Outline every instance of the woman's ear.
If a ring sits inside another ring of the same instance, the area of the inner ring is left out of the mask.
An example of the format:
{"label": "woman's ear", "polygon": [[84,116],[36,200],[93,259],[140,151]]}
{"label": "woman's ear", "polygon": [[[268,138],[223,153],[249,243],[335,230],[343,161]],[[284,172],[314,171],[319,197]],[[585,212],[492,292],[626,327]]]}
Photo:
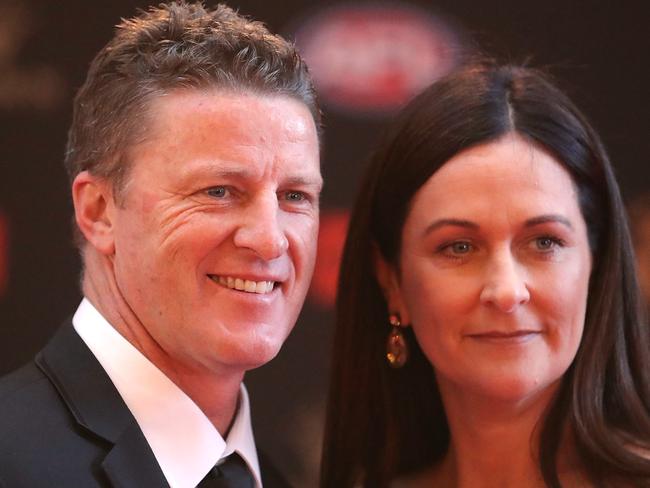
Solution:
{"label": "woman's ear", "polygon": [[72,193],[76,222],[81,232],[90,245],[106,256],[114,254],[114,212],[115,206],[112,194],[111,184],[106,180],[93,175],[86,171],[82,171],[75,178],[72,184]]}
{"label": "woman's ear", "polygon": [[387,303],[389,314],[398,314],[401,324],[405,326],[410,324],[410,317],[404,302],[399,281],[397,272],[394,266],[386,261],[381,252],[376,246],[373,246],[373,262],[376,277]]}

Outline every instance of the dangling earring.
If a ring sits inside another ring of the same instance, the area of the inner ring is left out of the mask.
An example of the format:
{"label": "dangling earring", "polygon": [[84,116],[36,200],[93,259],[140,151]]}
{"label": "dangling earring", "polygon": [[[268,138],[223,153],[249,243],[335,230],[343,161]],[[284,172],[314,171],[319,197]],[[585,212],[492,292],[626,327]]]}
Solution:
{"label": "dangling earring", "polygon": [[389,321],[392,326],[392,328],[388,335],[386,347],[387,351],[386,357],[390,366],[393,368],[401,368],[406,362],[408,358],[408,346],[404,337],[400,329],[402,325],[397,314],[391,314],[389,317]]}

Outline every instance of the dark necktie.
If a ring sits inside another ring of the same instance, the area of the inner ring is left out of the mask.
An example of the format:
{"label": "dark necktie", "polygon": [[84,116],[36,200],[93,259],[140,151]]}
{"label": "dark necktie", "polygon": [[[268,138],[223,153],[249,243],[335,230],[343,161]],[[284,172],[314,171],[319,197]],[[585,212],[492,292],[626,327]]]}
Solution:
{"label": "dark necktie", "polygon": [[255,488],[255,481],[245,462],[237,453],[231,453],[223,463],[219,464],[212,468],[200,483],[197,488]]}

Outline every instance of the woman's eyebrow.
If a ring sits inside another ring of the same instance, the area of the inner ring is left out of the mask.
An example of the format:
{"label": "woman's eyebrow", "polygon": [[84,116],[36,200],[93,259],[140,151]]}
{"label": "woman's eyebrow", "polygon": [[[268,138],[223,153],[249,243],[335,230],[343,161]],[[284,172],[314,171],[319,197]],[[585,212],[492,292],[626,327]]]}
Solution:
{"label": "woman's eyebrow", "polygon": [[[468,229],[477,230],[481,227],[476,223],[465,219],[443,218],[434,221],[426,227],[423,233],[425,236],[438,229],[447,226],[458,227]],[[572,230],[575,229],[568,218],[558,214],[546,214],[527,219],[524,223],[524,227],[532,227],[548,223],[559,223]]]}
{"label": "woman's eyebrow", "polygon": [[459,227],[474,230],[479,229],[479,225],[474,222],[464,219],[446,218],[436,220],[428,225],[424,231],[424,235],[427,235],[436,230],[442,227],[447,226]]}
{"label": "woman's eyebrow", "polygon": [[574,229],[573,225],[571,224],[570,220],[563,216],[558,214],[549,214],[545,215],[542,215],[526,220],[524,227],[531,227],[543,224],[550,223],[559,223],[563,225],[572,230]]}

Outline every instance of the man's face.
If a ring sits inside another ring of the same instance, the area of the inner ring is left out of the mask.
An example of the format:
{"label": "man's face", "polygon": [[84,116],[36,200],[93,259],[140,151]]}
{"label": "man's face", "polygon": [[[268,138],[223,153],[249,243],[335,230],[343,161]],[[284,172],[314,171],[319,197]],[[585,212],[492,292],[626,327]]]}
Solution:
{"label": "man's face", "polygon": [[140,332],[157,345],[171,365],[192,369],[253,368],[274,358],[293,326],[303,303],[313,271],[318,229],[318,199],[322,184],[316,128],[308,108],[300,102],[286,97],[195,90],[174,92],[152,103],[146,141],[131,148],[127,155],[132,164],[122,201],[114,209],[115,253],[113,259],[117,288],[142,327]]}

